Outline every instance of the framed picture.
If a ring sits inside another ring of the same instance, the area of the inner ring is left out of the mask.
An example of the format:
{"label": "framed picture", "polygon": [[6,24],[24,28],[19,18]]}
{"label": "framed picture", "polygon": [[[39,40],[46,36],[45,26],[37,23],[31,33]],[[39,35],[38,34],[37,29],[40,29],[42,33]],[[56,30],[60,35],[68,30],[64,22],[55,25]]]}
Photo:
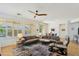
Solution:
{"label": "framed picture", "polygon": [[55,31],[55,29],[51,29],[51,31]]}
{"label": "framed picture", "polygon": [[65,31],[65,29],[62,29],[62,31]]}

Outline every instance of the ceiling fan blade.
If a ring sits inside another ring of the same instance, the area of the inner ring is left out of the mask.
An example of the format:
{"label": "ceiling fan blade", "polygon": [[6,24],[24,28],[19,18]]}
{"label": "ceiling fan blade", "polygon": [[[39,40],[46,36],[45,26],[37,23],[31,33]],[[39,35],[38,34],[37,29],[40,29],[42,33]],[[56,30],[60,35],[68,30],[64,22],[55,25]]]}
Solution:
{"label": "ceiling fan blade", "polygon": [[30,10],[27,11],[34,14],[36,14],[36,13]]}
{"label": "ceiling fan blade", "polygon": [[39,16],[47,16],[47,14],[36,14]]}

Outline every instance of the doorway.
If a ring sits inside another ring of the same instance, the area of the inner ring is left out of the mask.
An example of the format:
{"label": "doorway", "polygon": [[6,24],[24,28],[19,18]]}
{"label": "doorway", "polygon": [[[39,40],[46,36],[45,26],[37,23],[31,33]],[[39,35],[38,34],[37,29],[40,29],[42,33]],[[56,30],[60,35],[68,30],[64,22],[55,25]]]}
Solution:
{"label": "doorway", "polygon": [[59,27],[59,34],[60,38],[65,38],[66,34],[66,28],[65,24],[60,24]]}

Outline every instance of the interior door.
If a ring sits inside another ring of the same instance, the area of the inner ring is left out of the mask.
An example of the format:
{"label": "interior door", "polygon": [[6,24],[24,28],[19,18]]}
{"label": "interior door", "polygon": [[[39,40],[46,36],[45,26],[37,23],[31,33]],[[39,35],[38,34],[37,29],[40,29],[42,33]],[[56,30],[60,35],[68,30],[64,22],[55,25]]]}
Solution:
{"label": "interior door", "polygon": [[65,38],[66,34],[66,28],[65,24],[60,24],[59,27],[59,34],[61,38]]}

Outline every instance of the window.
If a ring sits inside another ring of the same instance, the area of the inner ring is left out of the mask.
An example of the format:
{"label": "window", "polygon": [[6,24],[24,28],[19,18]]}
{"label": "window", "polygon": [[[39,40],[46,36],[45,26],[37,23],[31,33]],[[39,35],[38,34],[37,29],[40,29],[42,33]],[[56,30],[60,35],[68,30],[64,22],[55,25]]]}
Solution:
{"label": "window", "polygon": [[31,33],[31,28],[28,24],[26,27],[25,25],[25,35],[30,35]]}
{"label": "window", "polygon": [[8,29],[8,34],[7,35],[11,37],[12,37],[12,29]]}
{"label": "window", "polygon": [[39,31],[41,34],[43,27],[41,24],[39,27]]}
{"label": "window", "polygon": [[0,37],[2,37],[6,36],[6,31],[5,27],[0,27]]}
{"label": "window", "polygon": [[17,36],[17,30],[14,30],[14,36]]}
{"label": "window", "polygon": [[25,34],[28,34],[28,32],[29,31],[25,30]]}
{"label": "window", "polygon": [[29,30],[25,30],[25,35],[30,35],[31,33],[31,31]]}
{"label": "window", "polygon": [[18,30],[18,33],[22,33],[22,30]]}

